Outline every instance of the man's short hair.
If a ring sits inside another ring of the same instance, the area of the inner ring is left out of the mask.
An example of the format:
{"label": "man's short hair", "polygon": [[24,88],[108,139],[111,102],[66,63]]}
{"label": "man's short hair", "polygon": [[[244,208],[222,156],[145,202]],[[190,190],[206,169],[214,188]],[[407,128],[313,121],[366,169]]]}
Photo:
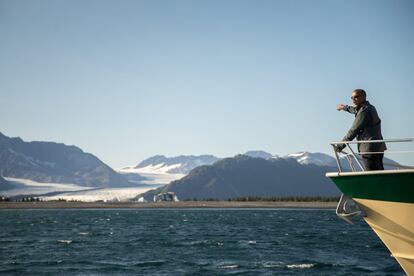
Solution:
{"label": "man's short hair", "polygon": [[365,90],[361,89],[354,89],[353,92],[355,92],[364,97],[365,98],[366,98],[366,94]]}

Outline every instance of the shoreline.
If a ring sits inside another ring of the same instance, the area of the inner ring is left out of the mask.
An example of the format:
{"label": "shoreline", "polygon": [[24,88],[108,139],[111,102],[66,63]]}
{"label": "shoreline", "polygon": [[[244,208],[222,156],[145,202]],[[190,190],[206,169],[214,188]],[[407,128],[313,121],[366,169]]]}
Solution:
{"label": "shoreline", "polygon": [[99,202],[50,202],[0,202],[0,210],[38,209],[192,209],[227,208],[231,208],[235,209],[242,208],[260,208],[264,209],[281,208],[304,209],[335,209],[337,205],[337,202],[322,202],[312,201],[308,202],[280,201],[267,201],[247,202],[225,201],[190,201],[168,202],[154,202],[148,203],[126,202],[113,202],[109,203]]}

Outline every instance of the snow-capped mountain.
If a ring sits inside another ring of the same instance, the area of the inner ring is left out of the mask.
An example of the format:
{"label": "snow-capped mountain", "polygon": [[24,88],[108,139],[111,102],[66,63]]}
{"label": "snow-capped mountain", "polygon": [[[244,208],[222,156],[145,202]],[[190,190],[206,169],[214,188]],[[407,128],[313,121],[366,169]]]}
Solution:
{"label": "snow-capped mountain", "polygon": [[119,187],[125,187],[133,185],[107,165],[92,154],[85,152],[81,149],[75,146],[69,146],[62,143],[48,142],[39,141],[27,142],[18,137],[13,138],[3,135],[0,131],[0,176],[20,179],[25,179],[43,183],[48,183],[75,184],[81,186],[94,188]]}
{"label": "snow-capped mountain", "polygon": [[[135,175],[141,177],[139,181],[140,184],[154,185],[155,187],[167,184],[180,179],[187,175],[195,168],[205,165],[212,165],[220,159],[212,155],[188,156],[183,155],[174,157],[167,157],[163,155],[156,155],[141,162],[136,166],[127,167],[116,170],[130,181],[135,182],[131,177]],[[327,154],[319,153],[302,152],[294,153],[281,157],[272,154],[265,151],[256,150],[254,151],[248,151],[242,155],[250,157],[264,159],[268,160],[273,159],[294,159],[299,163],[303,165],[313,164],[319,166],[336,166],[335,159]]]}
{"label": "snow-capped mountain", "polygon": [[[204,165],[211,165],[221,159],[212,155],[202,155],[198,156],[188,155],[190,156],[183,155],[175,157],[167,157],[163,155],[156,155],[141,162],[136,166],[119,169],[118,172],[125,173],[137,173],[143,176],[146,174],[174,174],[185,175],[195,168]],[[301,164],[312,164],[320,166],[336,166],[336,160],[331,156],[323,153],[299,152],[290,154],[280,157],[278,155],[274,155],[265,151],[258,150],[256,151],[248,151],[242,155],[244,155],[255,158],[271,159],[284,158],[292,158],[296,160]]]}
{"label": "snow-capped mountain", "polygon": [[173,181],[181,178],[188,174],[193,169],[200,166],[213,164],[215,162],[220,159],[212,155],[188,156],[184,155],[173,157],[167,157],[163,155],[157,155],[144,160],[135,166],[122,168],[117,170],[120,173],[130,181],[135,182],[131,177],[134,175],[138,175],[143,178],[138,182],[142,184],[154,185],[154,187],[167,184]]}
{"label": "snow-capped mountain", "polygon": [[242,155],[244,155],[255,158],[259,158],[268,159],[276,157],[270,153],[269,153],[265,151],[258,150],[254,151],[247,151],[247,152]]}
{"label": "snow-capped mountain", "polygon": [[220,159],[212,155],[201,155],[197,156],[189,155],[182,155],[174,157],[169,158],[162,155],[156,155],[145,160],[139,163],[135,168],[143,172],[150,173],[148,172],[156,173],[183,174],[187,174],[196,167],[203,165],[210,165],[219,160]]}
{"label": "snow-capped mountain", "polygon": [[285,156],[282,157],[285,158],[291,158],[295,159],[301,164],[306,165],[313,164],[318,166],[322,166],[335,167],[337,166],[335,158],[329,155],[322,153],[316,152],[318,153],[314,153],[303,151],[305,152],[300,152],[289,154]]}
{"label": "snow-capped mountain", "polygon": [[272,159],[284,158],[284,159],[288,158],[292,158],[296,160],[301,164],[306,165],[313,164],[319,166],[336,166],[336,160],[331,156],[323,153],[315,152],[317,153],[306,152],[308,151],[292,153],[281,157],[277,155],[273,155],[265,151],[249,151],[243,154],[244,155],[255,158]]}
{"label": "snow-capped mountain", "polygon": [[[1,194],[10,197],[15,197],[29,195],[43,196],[45,200],[61,197],[66,199],[87,200],[125,200],[145,191],[165,185],[181,179],[197,168],[203,169],[214,164],[221,159],[212,155],[182,155],[174,157],[168,157],[161,155],[157,155],[144,160],[137,165],[120,169],[116,172],[93,155],[84,152],[79,148],[51,142],[25,142],[19,138],[10,138],[0,133],[0,177],[0,188]],[[261,164],[261,160],[274,161],[279,158],[294,159],[301,164],[314,164],[320,166],[335,166],[335,160],[331,156],[320,153],[301,152],[280,157],[264,151],[257,150],[244,153],[245,158],[252,157]],[[259,173],[256,177],[261,177]]]}

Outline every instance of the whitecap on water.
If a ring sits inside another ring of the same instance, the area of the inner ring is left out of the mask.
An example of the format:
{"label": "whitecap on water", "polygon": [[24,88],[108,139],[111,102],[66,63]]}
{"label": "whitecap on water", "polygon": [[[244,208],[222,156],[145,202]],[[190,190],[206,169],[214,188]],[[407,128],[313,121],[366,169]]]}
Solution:
{"label": "whitecap on water", "polygon": [[57,242],[61,243],[68,244],[72,243],[72,240],[57,240]]}
{"label": "whitecap on water", "polygon": [[253,245],[257,243],[255,240],[251,240],[247,242],[248,244]]}
{"label": "whitecap on water", "polygon": [[239,268],[239,265],[235,264],[229,264],[225,265],[221,265],[216,268],[220,269],[232,269]]}
{"label": "whitecap on water", "polygon": [[293,264],[285,266],[290,269],[307,269],[311,268],[315,266],[315,264]]}
{"label": "whitecap on water", "polygon": [[90,233],[86,232],[79,232],[79,235],[88,235]]}

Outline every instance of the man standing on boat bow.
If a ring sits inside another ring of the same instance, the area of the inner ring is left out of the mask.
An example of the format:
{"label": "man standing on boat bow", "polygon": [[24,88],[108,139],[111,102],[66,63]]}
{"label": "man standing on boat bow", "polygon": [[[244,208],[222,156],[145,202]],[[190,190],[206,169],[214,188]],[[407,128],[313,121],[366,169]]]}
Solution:
{"label": "man standing on boat bow", "polygon": [[[350,106],[342,104],[337,105],[336,109],[339,111],[343,110],[355,115],[355,119],[351,128],[342,140],[343,141],[351,141],[356,137],[358,141],[377,140],[383,140],[381,132],[381,121],[374,106],[369,103],[366,99],[366,92],[362,89],[355,89],[352,93],[351,99],[352,99],[354,106]],[[383,158],[386,147],[385,143],[381,142],[377,143],[358,143],[358,150],[362,155],[362,159],[366,170],[383,170]],[[345,148],[346,144],[341,144],[336,146],[336,148],[339,153]]]}

